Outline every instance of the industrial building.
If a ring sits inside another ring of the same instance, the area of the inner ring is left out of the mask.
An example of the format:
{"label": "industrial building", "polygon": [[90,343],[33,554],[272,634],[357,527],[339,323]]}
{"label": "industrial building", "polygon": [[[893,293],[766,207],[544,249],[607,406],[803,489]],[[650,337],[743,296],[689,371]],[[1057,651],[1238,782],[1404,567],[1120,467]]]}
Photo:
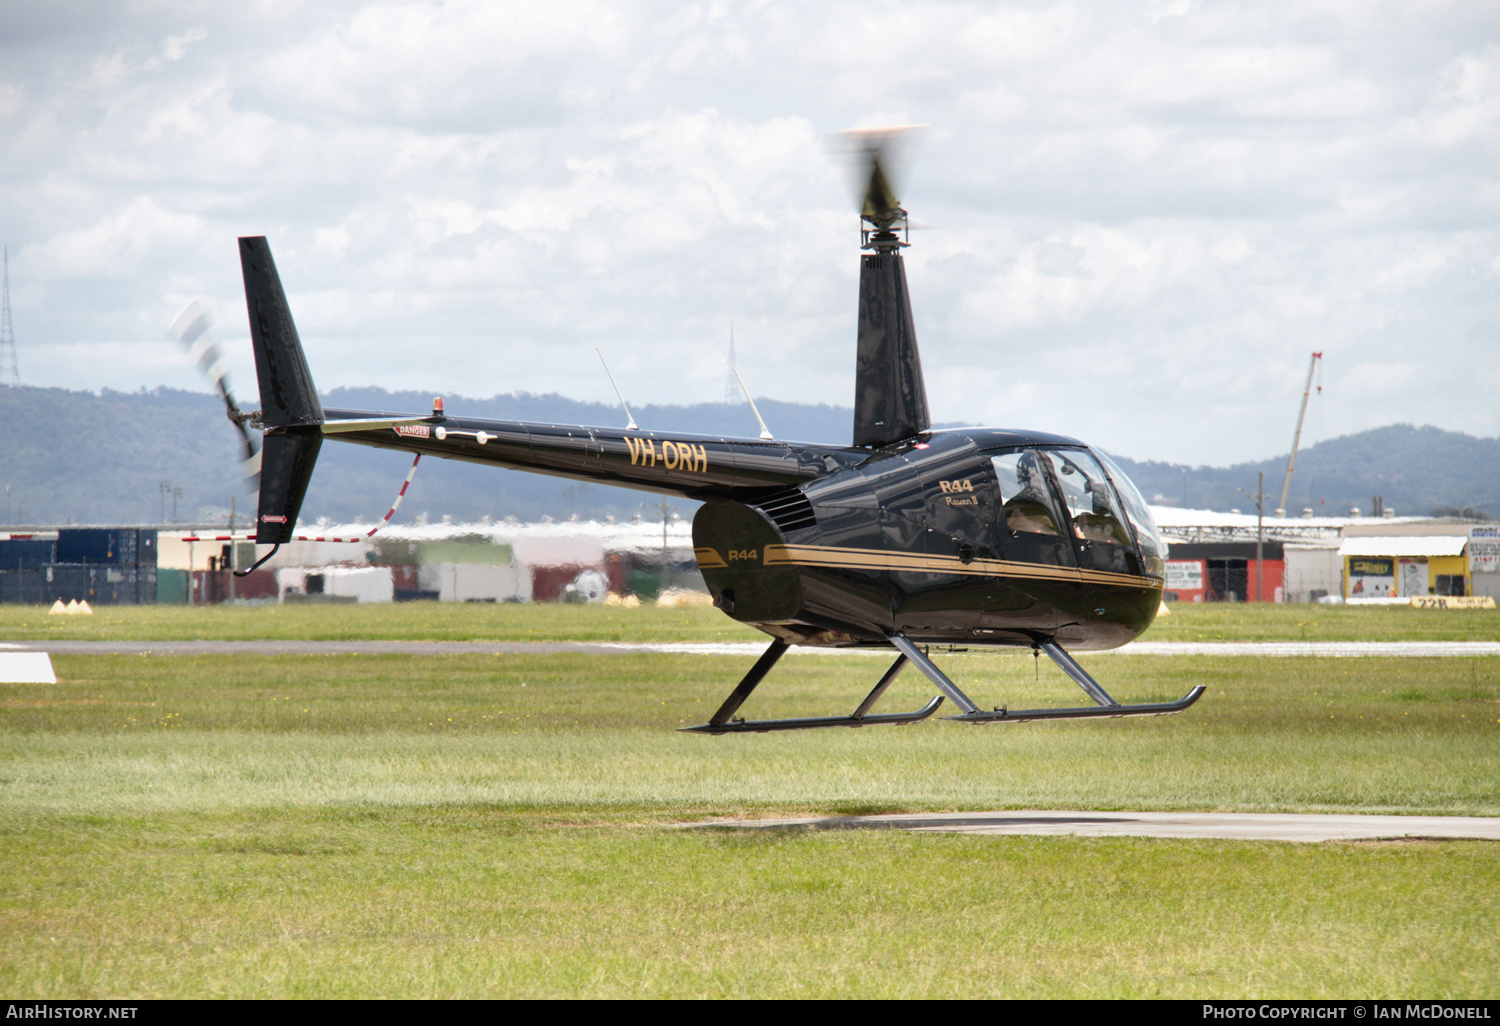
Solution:
{"label": "industrial building", "polygon": [[[673,517],[666,522],[420,523],[387,526],[370,538],[368,526],[313,525],[311,538],[285,544],[266,565],[242,579],[230,570],[253,563],[257,549],[243,531],[180,527],[41,528],[0,534],[0,602],[49,605],[55,601],[86,600],[91,604],[270,602],[385,602],[419,600],[450,602],[602,601],[610,595],[656,598],[665,588],[701,590],[688,521]],[[1500,596],[1500,526],[1414,517],[1258,519],[1253,515],[1152,507],[1169,545],[1164,598],[1170,602],[1405,602],[1416,596]]]}
{"label": "industrial building", "polygon": [[[1431,521],[1399,525],[1375,523],[1352,526],[1345,531],[1339,550],[1343,580],[1342,595],[1349,602],[1407,602],[1417,596],[1467,596],[1476,594],[1469,559],[1470,533],[1476,525],[1453,521]],[[1490,574],[1482,571],[1479,583],[1487,585]]]}
{"label": "industrial building", "polygon": [[255,559],[253,543],[243,537],[194,532],[162,532],[162,576],[182,575],[184,597],[177,601],[381,602],[423,600],[475,602],[602,601],[609,593],[654,599],[665,589],[703,590],[692,551],[689,522],[672,518],[667,524],[585,522],[392,525],[367,538],[368,527],[318,525],[312,539],[286,543],[266,565],[244,578],[233,578],[228,565],[249,566]]}
{"label": "industrial building", "polygon": [[[1166,594],[1167,601],[1232,601],[1404,603],[1415,597],[1500,597],[1500,527],[1457,520],[1386,516],[1263,518],[1245,514],[1152,507],[1169,545]],[[1263,553],[1263,564],[1256,564],[1257,543]],[[1258,591],[1260,574],[1264,576],[1264,592]]]}

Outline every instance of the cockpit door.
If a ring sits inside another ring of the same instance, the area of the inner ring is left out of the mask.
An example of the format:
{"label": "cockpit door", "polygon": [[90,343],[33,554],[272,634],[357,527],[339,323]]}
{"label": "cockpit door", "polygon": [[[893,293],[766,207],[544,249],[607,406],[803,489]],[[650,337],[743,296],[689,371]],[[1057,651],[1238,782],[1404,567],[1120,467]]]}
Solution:
{"label": "cockpit door", "polygon": [[1081,568],[1138,576],[1141,572],[1140,561],[1117,496],[1102,468],[1087,451],[1071,449],[1048,449],[1039,451],[1062,502],[1066,530]]}
{"label": "cockpit door", "polygon": [[1007,561],[1073,569],[1076,565],[1069,521],[1062,513],[1053,494],[1047,469],[1047,456],[1040,450],[1026,449],[994,455],[991,461],[998,481],[999,491],[998,517],[1000,522],[1002,556]]}
{"label": "cockpit door", "polygon": [[940,558],[957,557],[961,566],[967,566],[977,559],[998,559],[998,527],[994,517],[996,484],[989,458],[971,447],[947,454],[945,459],[930,461],[922,467],[927,520],[933,532],[928,544],[929,552]]}
{"label": "cockpit door", "polygon": [[[920,635],[928,630],[946,632],[976,630],[991,599],[992,580],[984,566],[997,556],[994,517],[994,480],[988,457],[971,445],[952,445],[949,440],[943,448],[924,452],[915,467],[920,475],[920,505],[905,505],[899,513],[901,532],[888,530],[887,538],[893,593],[893,618],[897,629]],[[894,504],[882,504],[883,514],[894,510]]]}

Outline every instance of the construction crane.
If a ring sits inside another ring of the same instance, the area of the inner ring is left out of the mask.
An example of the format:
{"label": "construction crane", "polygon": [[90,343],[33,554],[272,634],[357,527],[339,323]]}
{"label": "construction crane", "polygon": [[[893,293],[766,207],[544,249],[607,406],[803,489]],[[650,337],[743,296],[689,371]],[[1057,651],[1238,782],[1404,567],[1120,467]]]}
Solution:
{"label": "construction crane", "polygon": [[[1280,499],[1275,512],[1276,517],[1284,517],[1295,466],[1305,415],[1311,390],[1314,373],[1323,355],[1323,352],[1313,352],[1302,399]],[[1318,391],[1321,393],[1321,383]]]}

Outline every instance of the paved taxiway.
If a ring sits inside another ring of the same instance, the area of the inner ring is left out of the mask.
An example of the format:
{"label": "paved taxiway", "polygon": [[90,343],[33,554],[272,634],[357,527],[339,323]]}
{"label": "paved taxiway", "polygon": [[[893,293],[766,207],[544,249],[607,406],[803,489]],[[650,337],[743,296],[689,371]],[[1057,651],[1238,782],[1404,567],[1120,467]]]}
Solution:
{"label": "paved taxiway", "polygon": [[1478,839],[1500,841],[1500,817],[1410,816],[1339,814],[1261,814],[1162,812],[1008,811],[759,820],[719,821],[683,825],[686,829],[715,828],[774,830],[896,829],[915,832],[1021,835],[1134,836],[1164,838],[1200,838],[1318,842],[1340,840],[1421,839]]}
{"label": "paved taxiway", "polygon": [[[47,641],[0,642],[0,651],[25,651],[88,655],[119,654],[175,655],[390,654],[419,655],[488,654],[538,654],[566,652],[593,654],[649,653],[759,656],[767,643],[494,642],[289,640],[205,641],[137,641],[51,640]],[[1500,656],[1500,642],[1300,642],[1194,643],[1138,642],[1105,653],[1083,652],[1082,656],[1105,655],[1277,657],[1469,657]],[[891,650],[882,648],[836,649],[796,646],[788,654],[890,656]]]}

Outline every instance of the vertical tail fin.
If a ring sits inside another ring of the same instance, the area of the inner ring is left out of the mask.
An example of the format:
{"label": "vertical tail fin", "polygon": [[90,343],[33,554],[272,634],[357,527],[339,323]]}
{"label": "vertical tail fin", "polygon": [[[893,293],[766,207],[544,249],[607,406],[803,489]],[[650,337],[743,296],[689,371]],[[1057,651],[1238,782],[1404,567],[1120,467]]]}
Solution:
{"label": "vertical tail fin", "polygon": [[262,421],[266,427],[322,423],[323,413],[267,241],[264,237],[242,237],[239,241],[246,298],[262,406]]}
{"label": "vertical tail fin", "polygon": [[266,238],[242,237],[239,242],[250,327],[261,400],[261,420],[266,429],[262,457],[256,540],[263,545],[290,541],[322,441],[320,426],[324,415]]}

